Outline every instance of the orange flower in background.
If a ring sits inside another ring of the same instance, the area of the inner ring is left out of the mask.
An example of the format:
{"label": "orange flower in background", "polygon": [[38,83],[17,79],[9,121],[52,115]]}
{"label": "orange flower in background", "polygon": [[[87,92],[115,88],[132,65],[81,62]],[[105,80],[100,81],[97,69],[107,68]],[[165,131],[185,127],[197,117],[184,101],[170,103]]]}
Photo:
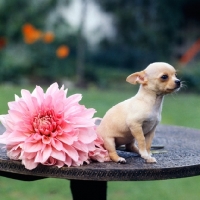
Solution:
{"label": "orange flower in background", "polygon": [[42,35],[43,37],[43,33],[39,30],[35,28],[32,24],[27,23],[22,27],[22,31],[24,38],[25,43],[29,44],[33,44],[34,43],[38,40],[41,39]]}
{"label": "orange flower in background", "polygon": [[[42,40],[45,43],[50,43],[54,41],[55,37],[54,33],[50,31],[46,32],[43,32],[35,28],[32,24],[28,23],[27,23],[22,26],[22,31],[24,38],[24,42],[28,44],[32,44],[38,41],[38,40]],[[62,45],[58,47],[56,51],[56,54],[58,58],[63,59],[67,57],[69,55],[70,51],[69,47],[65,45]]]}
{"label": "orange flower in background", "polygon": [[49,43],[53,42],[54,38],[55,38],[54,33],[49,31],[50,32],[46,32],[43,36],[43,40],[45,43]]}
{"label": "orange flower in background", "polygon": [[7,42],[6,41],[5,37],[0,37],[0,50],[4,48],[5,47]]}
{"label": "orange flower in background", "polygon": [[65,45],[61,45],[61,46],[57,48],[56,53],[57,57],[62,59],[68,56],[70,52],[70,51],[69,47]]}
{"label": "orange flower in background", "polygon": [[23,34],[27,35],[25,34],[31,34],[31,32],[35,30],[34,26],[31,24],[28,23],[26,24],[22,27],[22,30]]}

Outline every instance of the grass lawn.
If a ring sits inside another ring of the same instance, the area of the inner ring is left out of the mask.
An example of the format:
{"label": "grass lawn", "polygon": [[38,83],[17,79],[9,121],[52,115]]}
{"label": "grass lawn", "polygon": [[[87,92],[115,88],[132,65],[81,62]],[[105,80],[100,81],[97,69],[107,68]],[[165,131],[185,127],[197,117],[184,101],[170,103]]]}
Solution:
{"label": "grass lawn", "polygon": [[[165,200],[187,200],[185,199],[195,200],[199,199],[200,194],[199,187],[200,177],[190,177],[192,178],[187,178],[172,180],[157,181],[121,182],[108,182],[108,200],[112,200],[121,199],[125,200],[136,199],[147,200],[151,199],[158,200],[162,199]],[[60,179],[46,179],[28,183],[26,182],[8,179],[6,178],[0,177],[0,192],[2,200],[13,200],[17,199],[24,200],[49,200],[53,199],[60,200],[68,200],[72,199],[69,186],[69,181]],[[162,120],[162,124],[167,124],[191,127],[200,129],[199,117],[200,115],[200,95],[178,93],[166,96],[163,107]],[[75,90],[69,91],[69,94],[75,93],[83,93],[83,98],[81,103],[86,105],[86,107],[94,107],[97,111],[96,116],[102,117],[108,108],[120,101],[130,97],[135,93],[135,89],[129,88],[125,90],[124,89],[106,90],[96,90],[95,88],[88,90]],[[7,113],[8,108],[6,102],[14,100],[14,94],[20,94],[20,88],[8,86],[0,86],[1,102],[0,107],[0,114]]]}

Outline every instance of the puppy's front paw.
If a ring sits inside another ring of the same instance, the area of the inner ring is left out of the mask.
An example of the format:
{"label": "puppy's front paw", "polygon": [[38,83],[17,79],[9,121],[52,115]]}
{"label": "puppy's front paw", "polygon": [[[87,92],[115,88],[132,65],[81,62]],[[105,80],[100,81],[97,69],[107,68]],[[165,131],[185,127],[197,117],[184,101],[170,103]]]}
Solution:
{"label": "puppy's front paw", "polygon": [[146,159],[146,162],[149,163],[157,163],[156,159],[153,157],[148,157],[150,158]]}
{"label": "puppy's front paw", "polygon": [[117,162],[117,163],[124,164],[126,163],[126,160],[124,158],[120,157],[119,158]]}
{"label": "puppy's front paw", "polygon": [[144,152],[140,153],[141,157],[146,160],[149,159],[150,156],[149,155],[147,152]]}

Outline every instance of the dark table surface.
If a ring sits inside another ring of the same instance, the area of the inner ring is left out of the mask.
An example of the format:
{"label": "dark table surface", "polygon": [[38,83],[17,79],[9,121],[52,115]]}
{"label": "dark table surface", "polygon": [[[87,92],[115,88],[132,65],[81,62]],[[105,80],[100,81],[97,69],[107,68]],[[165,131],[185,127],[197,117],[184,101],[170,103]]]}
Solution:
{"label": "dark table surface", "polygon": [[[61,178],[75,180],[84,180],[107,181],[120,181],[155,180],[170,179],[200,175],[200,130],[187,128],[183,127],[160,125],[157,129],[153,144],[153,145],[164,146],[164,149],[157,150],[158,152],[153,155],[157,160],[157,164],[147,164],[142,158],[135,154],[130,152],[118,151],[119,154],[127,159],[127,164],[119,164],[112,162],[108,162],[102,163],[94,162],[88,165],[84,165],[79,167],[65,167],[59,168],[52,166],[39,166],[33,170],[26,170],[20,161],[11,160],[7,157],[5,149],[0,148],[0,176],[10,177],[25,180],[36,180],[42,178],[48,177]],[[0,133],[4,133],[4,128],[0,124]]]}

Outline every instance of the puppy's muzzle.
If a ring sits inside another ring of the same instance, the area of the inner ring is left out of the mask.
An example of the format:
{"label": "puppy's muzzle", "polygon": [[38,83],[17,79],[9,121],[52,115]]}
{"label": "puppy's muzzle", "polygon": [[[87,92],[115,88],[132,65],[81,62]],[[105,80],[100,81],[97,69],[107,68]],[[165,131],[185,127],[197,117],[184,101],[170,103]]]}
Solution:
{"label": "puppy's muzzle", "polygon": [[179,86],[180,88],[181,82],[178,78],[175,82],[178,88]]}
{"label": "puppy's muzzle", "polygon": [[176,89],[177,89],[181,87],[181,82],[178,78],[176,81],[175,79]]}

